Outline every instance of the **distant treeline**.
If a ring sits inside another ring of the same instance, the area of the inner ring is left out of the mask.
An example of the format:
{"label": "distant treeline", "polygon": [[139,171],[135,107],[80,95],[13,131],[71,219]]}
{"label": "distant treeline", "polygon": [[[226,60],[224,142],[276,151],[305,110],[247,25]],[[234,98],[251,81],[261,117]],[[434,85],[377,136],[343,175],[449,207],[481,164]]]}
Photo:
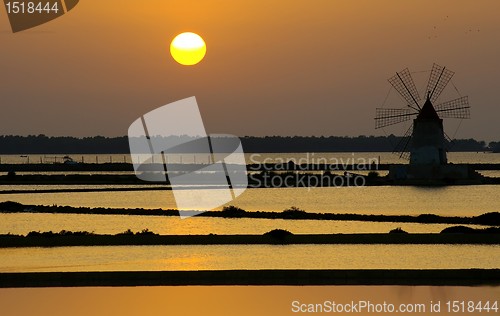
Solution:
{"label": "distant treeline", "polygon": [[[240,138],[245,152],[249,153],[260,152],[274,153],[287,152],[391,152],[402,138],[392,135],[387,136],[368,136],[346,137],[333,136],[325,137],[303,136],[286,137],[280,136],[255,137],[249,136]],[[14,136],[0,136],[0,154],[126,154],[130,152],[127,136],[110,138],[100,136],[80,138],[72,137],[49,137],[44,135]],[[472,139],[457,139],[451,146],[451,151],[500,151],[500,142],[491,142],[490,144]]]}

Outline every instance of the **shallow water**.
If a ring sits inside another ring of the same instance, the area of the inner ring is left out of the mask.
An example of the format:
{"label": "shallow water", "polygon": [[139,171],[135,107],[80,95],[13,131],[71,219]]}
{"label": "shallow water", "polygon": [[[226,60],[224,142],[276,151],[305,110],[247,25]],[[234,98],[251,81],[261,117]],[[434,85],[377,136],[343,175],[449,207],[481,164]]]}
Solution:
{"label": "shallow water", "polygon": [[500,268],[500,246],[436,245],[235,245],[207,245],[203,246],[121,246],[97,247],[28,248],[0,249],[0,272],[70,271],[148,271],[171,270],[214,270],[237,269],[433,269]]}
{"label": "shallow water", "polygon": [[[387,152],[344,152],[322,153],[317,152],[313,153],[249,153],[245,154],[245,159],[247,163],[254,163],[271,162],[278,163],[293,160],[298,163],[320,163],[325,161],[319,160],[326,158],[329,162],[333,162],[337,161],[343,163],[361,162],[363,160],[375,159],[382,163],[406,163],[407,161],[394,154]],[[500,163],[500,153],[478,152],[452,152],[448,153],[448,162],[455,163]],[[119,163],[131,163],[131,156],[128,154],[121,154],[109,155],[102,154],[98,155],[70,155],[76,162],[93,163],[108,163],[112,162]],[[29,163],[59,163],[63,162],[63,155],[57,154],[48,154],[46,155],[29,155]],[[0,163],[11,164],[23,164],[28,163],[28,157],[25,155],[0,155]],[[194,162],[194,155],[190,154],[171,154],[171,163],[189,163]],[[208,154],[205,160],[200,159],[200,155],[197,155],[197,163],[204,163],[209,161]],[[155,161],[162,161],[161,157],[157,156]]]}
{"label": "shallow water", "polygon": [[[80,271],[257,269],[363,269],[500,268],[500,246],[462,245],[300,245],[274,246],[268,245],[224,246],[139,246],[32,248],[0,249],[0,271]],[[429,213],[446,216],[475,216],[488,212],[500,212],[499,186],[413,187],[380,186],[373,187],[249,189],[231,203],[248,211],[280,211],[293,206],[312,212],[398,215],[414,215]],[[84,230],[102,234],[115,234],[129,229],[139,231],[146,228],[161,234],[261,234],[276,228],[286,229],[297,234],[350,233],[381,233],[399,227],[409,232],[438,232],[451,225],[399,223],[379,223],[344,221],[196,218],[181,219],[173,217],[75,214],[44,214],[19,213],[15,214],[0,214],[0,233],[26,234],[30,231]],[[93,207],[134,208],[177,208],[171,191],[135,191],[131,192],[105,192],[18,194],[0,195],[0,202],[9,200],[31,205],[62,205]],[[454,162],[500,163],[500,154],[450,153],[450,160]],[[0,186],[0,190],[21,189],[61,189],[135,187],[118,185],[104,186],[42,186]],[[401,162],[393,155],[386,153],[355,153],[360,157],[380,157],[382,163]],[[300,158],[306,154],[269,154],[261,159]],[[328,158],[337,157],[349,158],[353,154],[320,154]]]}
{"label": "shallow water", "polygon": [[[87,231],[99,234],[117,234],[130,229],[135,232],[145,229],[164,235],[206,235],[210,233],[222,235],[241,234],[261,234],[276,229],[284,229],[296,234],[324,234],[347,233],[386,233],[391,230],[399,227],[410,233],[437,233],[452,225],[444,224],[388,223],[352,221],[289,220],[277,219],[250,219],[246,218],[236,219],[197,217],[182,219],[177,217],[151,216],[103,215],[79,214],[59,214],[14,213],[10,214],[0,214],[0,235],[9,233],[25,235],[31,231],[51,231],[58,232],[62,230],[77,231]],[[483,228],[482,226],[470,225],[470,227]]]}
{"label": "shallow water", "polygon": [[[290,207],[295,206],[309,212],[371,214],[400,215],[416,215],[426,213],[448,216],[474,216],[489,212],[500,211],[500,201],[497,197],[500,192],[500,186],[488,185],[479,186],[419,187],[403,186],[347,187],[313,188],[270,188],[248,189],[229,204],[237,206],[249,211],[281,211]],[[92,207],[168,209],[177,208],[171,191],[134,191],[132,192],[91,192],[69,193],[17,194],[0,194],[0,201],[14,201],[29,205],[62,205]],[[40,189],[47,186],[36,186]]]}

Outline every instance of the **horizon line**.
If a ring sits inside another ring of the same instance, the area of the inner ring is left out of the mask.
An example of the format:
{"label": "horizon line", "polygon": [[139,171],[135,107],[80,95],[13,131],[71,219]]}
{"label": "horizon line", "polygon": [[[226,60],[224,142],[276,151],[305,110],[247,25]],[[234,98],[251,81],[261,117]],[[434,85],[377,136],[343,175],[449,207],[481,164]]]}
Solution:
{"label": "horizon line", "polygon": [[[403,137],[403,135],[396,135],[392,133],[387,135],[368,135],[360,134],[355,136],[349,135],[268,135],[260,136],[252,135],[236,136],[242,138],[269,138],[273,137],[278,138],[342,138],[378,138],[399,137]],[[4,134],[0,135],[0,138],[13,137],[27,138],[31,137],[36,138],[36,137],[45,138],[70,138],[77,139],[100,138],[111,139],[124,138],[128,138],[128,135],[116,136],[107,136],[101,135],[85,136],[63,135],[48,135],[42,133],[38,134],[27,134],[21,135],[17,134]],[[456,138],[452,140],[474,140],[479,142],[483,141],[488,143],[495,142],[500,142],[500,140],[492,140],[488,141],[471,137],[465,137],[461,138]],[[182,136],[193,137],[188,135],[170,135],[173,136]],[[158,137],[162,135],[155,135],[152,137]]]}

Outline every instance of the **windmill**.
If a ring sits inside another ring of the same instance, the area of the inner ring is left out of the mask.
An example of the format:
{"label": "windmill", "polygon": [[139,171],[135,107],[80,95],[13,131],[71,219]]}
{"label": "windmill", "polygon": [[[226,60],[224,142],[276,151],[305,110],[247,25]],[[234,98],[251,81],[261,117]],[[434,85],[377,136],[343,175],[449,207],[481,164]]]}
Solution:
{"label": "windmill", "polygon": [[470,119],[470,108],[467,96],[461,97],[434,105],[441,94],[455,73],[444,67],[434,64],[427,84],[425,100],[421,99],[410,72],[407,68],[387,80],[403,98],[408,106],[404,108],[376,108],[375,125],[376,129],[404,122],[413,119],[413,123],[393,151],[402,157],[410,159],[410,165],[447,165],[446,146],[452,141],[444,131],[443,118]]}

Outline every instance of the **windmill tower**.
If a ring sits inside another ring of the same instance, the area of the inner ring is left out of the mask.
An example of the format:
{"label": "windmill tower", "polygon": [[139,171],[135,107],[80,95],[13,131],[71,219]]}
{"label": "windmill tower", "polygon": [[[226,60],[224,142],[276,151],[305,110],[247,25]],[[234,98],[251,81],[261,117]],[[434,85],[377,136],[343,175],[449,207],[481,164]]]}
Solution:
{"label": "windmill tower", "polygon": [[410,153],[410,164],[438,164],[442,165],[447,163],[446,148],[446,142],[443,124],[443,119],[440,118],[433,106],[429,96],[428,96],[418,115],[416,117],[413,122],[413,131],[412,133]]}
{"label": "windmill tower", "polygon": [[398,144],[394,150],[403,158],[409,158],[411,167],[409,171],[413,170],[414,176],[418,173],[422,176],[429,173],[431,166],[434,174],[425,177],[444,177],[445,170],[450,170],[454,168],[438,168],[447,165],[447,147],[451,140],[444,131],[443,118],[470,119],[470,108],[467,96],[444,102],[434,106],[437,100],[455,73],[444,67],[434,64],[427,84],[425,100],[421,99],[409,70],[405,69],[387,80],[403,98],[408,106],[404,108],[376,108],[375,125],[376,129],[404,122],[413,119],[413,123]]}

